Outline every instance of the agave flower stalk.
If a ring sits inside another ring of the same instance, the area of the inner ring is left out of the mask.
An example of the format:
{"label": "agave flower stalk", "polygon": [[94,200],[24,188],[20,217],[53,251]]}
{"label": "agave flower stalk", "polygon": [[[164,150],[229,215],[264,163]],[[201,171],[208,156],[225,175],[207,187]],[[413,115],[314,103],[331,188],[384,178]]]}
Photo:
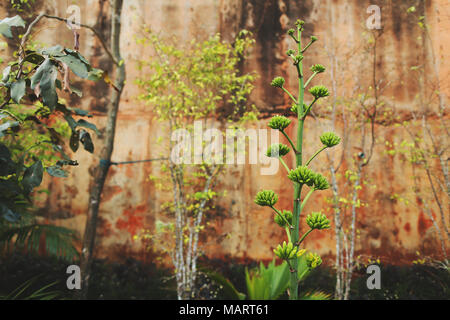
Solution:
{"label": "agave flower stalk", "polygon": [[[271,146],[267,152],[267,156],[279,159],[288,172],[288,178],[292,181],[294,189],[293,206],[293,211],[281,210],[274,208],[279,198],[274,191],[265,190],[258,193],[255,200],[256,205],[271,207],[276,213],[274,220],[276,224],[285,229],[289,241],[279,245],[274,251],[275,255],[287,262],[291,270],[289,292],[290,300],[298,300],[298,258],[306,252],[299,247],[309,234],[315,230],[322,230],[330,228],[330,222],[325,215],[319,212],[314,212],[307,216],[306,221],[310,228],[300,239],[299,232],[301,214],[308,200],[315,191],[325,190],[330,187],[325,177],[311,170],[308,166],[325,149],[333,147],[340,143],[340,138],[332,132],[325,133],[319,138],[323,145],[304,165],[303,160],[304,123],[312,108],[318,100],[329,95],[328,89],[323,85],[314,86],[308,90],[312,97],[311,104],[305,104],[305,91],[316,76],[326,71],[325,67],[319,64],[313,65],[310,69],[312,74],[305,83],[303,68],[304,55],[312,44],[317,41],[317,37],[312,36],[310,42],[303,48],[302,43],[302,34],[304,30],[304,21],[297,20],[296,25],[297,37],[294,29],[290,29],[287,34],[293,39],[297,46],[296,50],[290,49],[285,53],[291,58],[298,74],[298,94],[297,99],[285,86],[285,79],[277,76],[270,85],[281,89],[290,97],[294,104],[291,110],[295,113],[297,120],[297,139],[295,143],[284,130],[293,122],[285,116],[273,116],[268,125],[271,129],[279,130],[286,138],[295,154],[295,168],[291,169],[282,159],[291,150],[288,146],[281,144]],[[308,268],[316,268],[322,263],[321,257],[314,253],[308,253],[306,259]],[[304,187],[308,187],[309,191],[302,201],[301,197]]]}

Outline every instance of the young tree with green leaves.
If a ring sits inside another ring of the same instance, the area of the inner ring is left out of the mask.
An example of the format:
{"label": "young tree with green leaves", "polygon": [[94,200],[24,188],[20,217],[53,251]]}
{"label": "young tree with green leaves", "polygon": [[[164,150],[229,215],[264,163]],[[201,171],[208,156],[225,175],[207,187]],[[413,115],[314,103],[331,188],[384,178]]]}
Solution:
{"label": "young tree with green leaves", "polygon": [[[226,125],[237,130],[244,121],[255,118],[252,106],[247,105],[247,97],[252,92],[255,75],[242,73],[239,68],[253,42],[248,31],[242,31],[232,44],[222,41],[218,34],[204,41],[193,41],[183,46],[165,41],[148,30],[146,36],[139,43],[150,45],[156,57],[149,61],[142,61],[141,66],[145,71],[150,70],[149,76],[138,80],[138,84],[146,91],[140,97],[151,106],[156,117],[171,133],[181,129],[189,137],[194,135],[194,123],[202,122],[203,128],[214,128],[215,123],[222,127]],[[175,161],[171,156],[176,150],[177,146],[171,138],[162,153],[169,160],[162,165],[163,177],[155,180],[164,191],[172,193],[172,199],[162,206],[168,215],[167,222],[157,222],[157,235],[152,239],[165,237],[163,248],[170,256],[175,269],[178,299],[195,299],[198,293],[196,285],[198,270],[197,262],[201,252],[200,235],[206,224],[209,215],[213,213],[214,203],[218,196],[216,189],[217,178],[223,173],[225,166],[223,157],[215,155],[210,158],[204,154],[205,138],[202,134],[193,138],[201,140],[201,150],[191,149],[184,154],[182,161]],[[200,162],[192,161],[193,157],[200,157]],[[217,143],[218,148],[222,148],[222,143]]]}
{"label": "young tree with green leaves", "polygon": [[[87,151],[93,152],[93,145],[89,131],[97,131],[94,125],[81,118],[89,116],[88,112],[68,106],[59,95],[64,91],[71,93],[81,93],[70,85],[69,73],[71,72],[83,79],[97,80],[101,71],[92,67],[89,63],[77,50],[58,46],[40,49],[35,49],[28,43],[32,28],[46,15],[40,14],[28,27],[17,44],[18,50],[17,54],[4,70],[0,85],[1,97],[0,118],[0,240],[6,248],[25,248],[30,252],[37,252],[42,248],[40,239],[45,238],[45,248],[48,253],[71,260],[76,259],[78,254],[72,243],[75,237],[74,231],[46,224],[40,224],[36,216],[30,209],[32,205],[33,191],[40,186],[45,171],[52,176],[61,178],[68,177],[64,166],[75,166],[79,164],[65,153],[64,139],[70,135],[70,145],[74,152],[76,145],[82,144]],[[20,16],[0,20],[0,33],[6,38],[14,38],[14,29],[25,28],[25,23]]]}
{"label": "young tree with green leaves", "polygon": [[[299,271],[298,260],[305,252],[300,246],[307,236],[314,230],[322,230],[330,227],[330,222],[325,215],[320,212],[312,212],[306,218],[306,222],[309,227],[308,231],[300,237],[299,234],[301,213],[308,200],[315,191],[325,190],[329,188],[329,184],[325,177],[309,168],[310,163],[324,150],[340,144],[340,138],[331,132],[324,133],[320,138],[323,146],[306,161],[303,153],[304,131],[304,124],[315,103],[320,99],[329,96],[329,90],[322,85],[311,87],[309,91],[313,98],[309,104],[305,103],[305,92],[313,79],[319,74],[325,72],[325,67],[318,64],[311,67],[311,76],[306,80],[303,68],[304,53],[318,39],[313,35],[309,43],[303,47],[302,42],[302,37],[305,21],[297,20],[295,29],[288,30],[288,35],[293,39],[297,46],[296,50],[289,49],[286,54],[291,57],[298,74],[298,96],[296,97],[284,87],[285,81],[281,76],[276,78],[271,82],[272,86],[282,89],[291,99],[293,103],[292,111],[297,117],[297,139],[296,143],[289,137],[285,131],[292,121],[284,116],[276,116],[271,119],[268,125],[271,129],[279,130],[286,138],[290,145],[274,145],[268,151],[268,155],[279,159],[288,172],[287,177],[293,182],[294,192],[293,211],[279,210],[275,207],[278,200],[276,193],[270,190],[261,191],[256,196],[255,201],[257,205],[269,207],[275,212],[275,222],[286,230],[287,239],[274,250],[277,257],[287,262],[290,268],[289,299],[298,300]],[[322,263],[320,256],[314,253],[307,253],[306,261],[308,268],[315,268]],[[292,150],[295,154],[296,162],[296,168],[291,170],[282,158]],[[301,194],[305,187],[309,187],[309,193],[301,200]]]}

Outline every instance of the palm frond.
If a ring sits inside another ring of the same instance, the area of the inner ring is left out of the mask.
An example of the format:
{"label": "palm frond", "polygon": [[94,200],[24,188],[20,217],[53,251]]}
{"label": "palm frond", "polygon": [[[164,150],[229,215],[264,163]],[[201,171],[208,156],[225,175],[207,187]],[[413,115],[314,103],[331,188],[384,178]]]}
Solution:
{"label": "palm frond", "polygon": [[0,249],[7,251],[8,250],[25,250],[29,252],[37,253],[44,252],[48,254],[71,262],[79,256],[78,252],[74,246],[74,242],[77,238],[74,231],[66,228],[45,224],[40,224],[35,223],[27,225],[14,225],[2,226],[0,229]]}
{"label": "palm frond", "polygon": [[57,298],[61,296],[61,292],[55,290],[49,291],[45,291],[48,289],[55,286],[59,282],[57,281],[53,282],[47,285],[28,295],[25,295],[25,292],[38,280],[38,276],[24,282],[18,287],[9,294],[5,296],[0,296],[0,300],[52,300]]}
{"label": "palm frond", "polygon": [[307,293],[300,297],[300,300],[331,300],[331,295],[322,291],[314,291],[316,292]]}

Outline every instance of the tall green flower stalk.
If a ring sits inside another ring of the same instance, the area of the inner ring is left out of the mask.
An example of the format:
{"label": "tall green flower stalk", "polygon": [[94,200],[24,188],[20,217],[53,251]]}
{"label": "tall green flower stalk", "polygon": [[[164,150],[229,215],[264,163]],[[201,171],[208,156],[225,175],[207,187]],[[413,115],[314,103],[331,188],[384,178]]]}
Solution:
{"label": "tall green flower stalk", "polygon": [[[284,241],[273,251],[279,258],[286,261],[290,268],[290,277],[289,296],[291,300],[298,300],[299,271],[298,258],[305,253],[305,249],[300,249],[300,245],[313,230],[322,230],[330,228],[330,222],[325,215],[319,212],[310,213],[305,219],[310,229],[300,237],[299,232],[301,213],[309,199],[315,191],[325,190],[330,187],[327,180],[320,173],[316,173],[309,168],[310,163],[325,149],[334,147],[340,143],[340,138],[330,131],[320,137],[323,146],[304,163],[303,150],[304,124],[307,116],[316,102],[320,99],[329,96],[329,92],[327,88],[321,85],[312,87],[308,90],[312,96],[312,100],[309,104],[305,104],[305,91],[317,74],[325,72],[325,67],[318,64],[311,66],[312,75],[305,81],[303,62],[304,54],[313,43],[317,41],[316,37],[312,36],[308,44],[303,47],[302,42],[302,34],[304,30],[304,21],[296,20],[296,29],[289,29],[288,34],[297,44],[297,50],[288,50],[286,54],[292,59],[298,73],[298,94],[297,98],[284,87],[285,79],[281,77],[276,78],[271,82],[272,86],[282,89],[293,101],[292,111],[297,115],[298,126],[296,143],[289,137],[285,130],[293,121],[283,116],[274,116],[268,124],[270,128],[281,131],[291,146],[280,144],[271,146],[267,152],[268,156],[278,158],[288,172],[288,178],[293,182],[294,190],[293,213],[285,210],[281,211],[275,208],[278,197],[273,191],[269,190],[262,191],[257,194],[255,201],[257,205],[270,207],[275,213],[275,221],[280,227],[285,228],[288,242]],[[308,268],[314,268],[320,265],[322,261],[319,255],[312,253],[308,253],[306,259]],[[292,150],[296,155],[296,167],[291,170],[282,158]],[[301,199],[303,188],[308,186],[309,192]]]}

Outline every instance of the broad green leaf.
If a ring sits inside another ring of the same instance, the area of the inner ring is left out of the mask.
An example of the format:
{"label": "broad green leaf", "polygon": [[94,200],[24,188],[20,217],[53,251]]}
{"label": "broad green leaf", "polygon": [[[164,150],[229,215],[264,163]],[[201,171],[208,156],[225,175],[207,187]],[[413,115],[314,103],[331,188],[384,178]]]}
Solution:
{"label": "broad green leaf", "polygon": [[65,50],[66,54],[67,53],[74,56],[78,59],[80,60],[87,65],[91,69],[89,61],[77,51],[67,48]]}
{"label": "broad green leaf", "polygon": [[69,144],[72,151],[75,152],[79,149],[80,136],[78,131],[72,131],[72,134],[70,138],[70,142]]}
{"label": "broad green leaf", "polygon": [[10,18],[6,18],[2,20],[0,20],[0,34],[1,34],[6,37],[11,38],[12,38],[11,26],[12,27],[20,27],[25,28],[25,23],[23,19],[20,16],[16,15],[16,16]]}
{"label": "broad green leaf", "polygon": [[23,79],[21,79],[11,84],[11,97],[15,103],[20,104],[21,99],[22,99],[25,94],[26,90],[26,81]]}
{"label": "broad green leaf", "polygon": [[39,83],[40,92],[43,99],[44,105],[48,106],[52,110],[54,110],[56,106],[58,101],[58,97],[56,91],[57,68],[51,60],[47,58],[45,61],[38,69],[31,79],[31,89],[35,90],[36,87]]}
{"label": "broad green leaf", "polygon": [[54,177],[61,178],[66,178],[68,177],[68,173],[65,171],[59,166],[52,166],[47,168],[46,169],[48,173],[48,174]]}
{"label": "broad green leaf", "polygon": [[32,63],[36,65],[39,65],[45,61],[45,58],[41,55],[36,52],[32,51],[28,51],[26,56],[24,60],[28,62]]}
{"label": "broad green leaf", "polygon": [[89,74],[89,69],[87,65],[81,60],[77,57],[71,54],[67,54],[69,55],[59,56],[61,57],[55,57],[55,59],[61,62],[66,64],[76,75],[82,78],[88,78]]}
{"label": "broad green leaf", "polygon": [[90,123],[83,119],[81,119],[77,122],[77,126],[79,127],[83,127],[94,131],[98,135],[100,134],[99,130],[97,128],[94,124]]}
{"label": "broad green leaf", "polygon": [[56,45],[56,46],[45,49],[40,52],[44,55],[54,57],[60,57],[65,55],[63,51],[63,47],[59,45]]}
{"label": "broad green leaf", "polygon": [[11,66],[7,66],[3,71],[2,76],[2,81],[3,83],[7,83],[9,79],[9,77],[11,70]]}
{"label": "broad green leaf", "polygon": [[80,136],[80,140],[83,145],[85,150],[91,153],[95,152],[94,151],[94,145],[92,141],[91,137],[89,133],[83,130],[81,130]]}
{"label": "broad green leaf", "polygon": [[22,184],[26,192],[29,193],[35,188],[39,186],[42,182],[44,169],[41,161],[38,161],[26,169],[22,180]]}

